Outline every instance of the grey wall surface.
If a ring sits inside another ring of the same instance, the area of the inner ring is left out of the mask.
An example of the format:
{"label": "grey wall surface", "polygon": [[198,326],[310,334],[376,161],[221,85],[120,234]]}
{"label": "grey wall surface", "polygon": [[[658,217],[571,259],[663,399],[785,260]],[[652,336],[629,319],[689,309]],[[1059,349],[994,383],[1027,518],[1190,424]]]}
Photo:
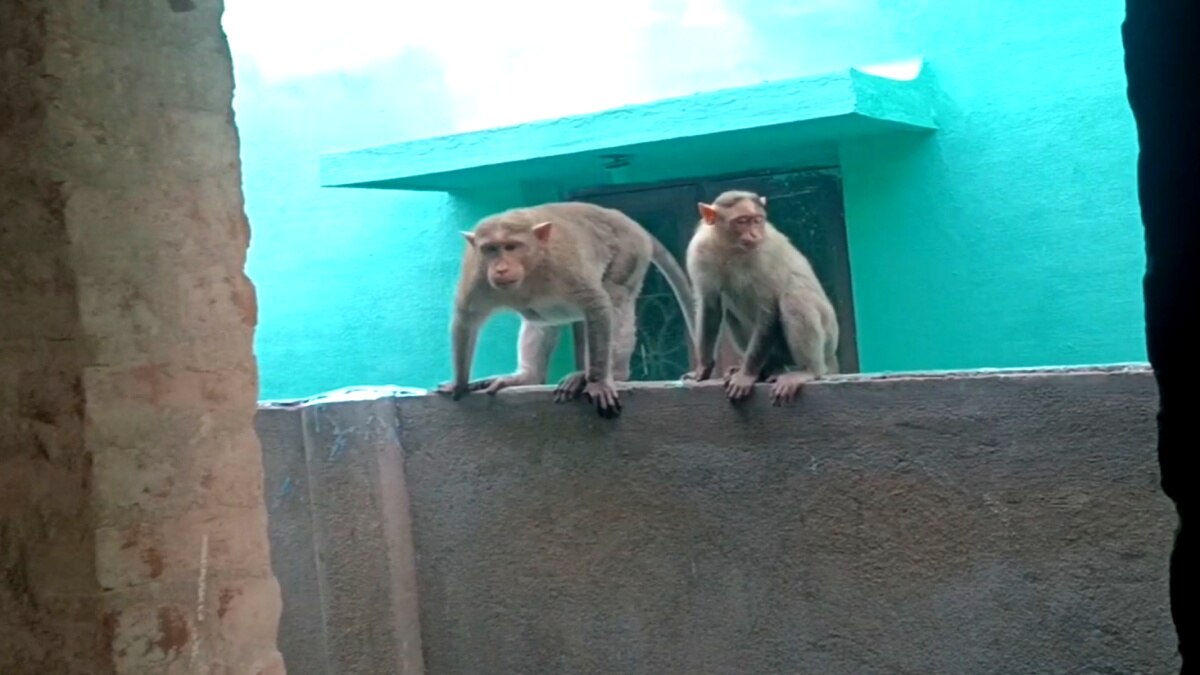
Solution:
{"label": "grey wall surface", "polygon": [[761,390],[747,405],[731,406],[718,387],[648,386],[625,392],[625,412],[618,421],[602,420],[584,404],[554,405],[545,389],[468,397],[458,403],[432,396],[318,401],[260,412],[275,570],[285,592],[280,641],[290,673],[425,673],[432,675],[797,673],[850,674],[1167,673],[1178,666],[1167,602],[1167,561],[1175,516],[1156,484],[1153,378],[1143,370],[848,379],[812,384],[795,405],[772,409]]}

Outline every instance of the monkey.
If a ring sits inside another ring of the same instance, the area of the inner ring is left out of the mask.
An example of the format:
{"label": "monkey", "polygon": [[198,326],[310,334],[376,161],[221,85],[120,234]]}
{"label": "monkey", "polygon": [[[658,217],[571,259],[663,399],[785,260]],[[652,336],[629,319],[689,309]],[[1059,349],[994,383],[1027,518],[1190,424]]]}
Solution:
{"label": "monkey", "polygon": [[[511,386],[545,384],[550,357],[557,346],[562,326],[576,323],[575,336],[583,338],[584,369],[565,376],[553,392],[557,402],[572,400],[583,394],[605,419],[619,417],[622,405],[613,383],[628,380],[636,338],[635,304],[651,262],[665,275],[683,311],[689,335],[694,332],[690,308],[694,303],[690,282],[681,266],[664,246],[638,223],[619,211],[584,202],[559,202],[509,210],[482,219],[472,231],[462,233],[468,244],[464,255],[451,323],[454,379],[438,386],[437,391],[458,400],[468,393],[482,390],[490,395]],[[518,370],[510,375],[468,381],[479,330],[490,315],[503,308],[515,310],[522,318],[518,341]]]}
{"label": "monkey", "polygon": [[[698,366],[683,379],[700,381],[710,378],[715,363],[714,350],[722,324],[727,329],[743,360],[725,373],[725,390],[731,401],[748,398],[756,381],[772,382],[771,398],[773,406],[792,401],[805,382],[837,373],[838,321],[833,307],[806,257],[767,219],[766,198],[752,192],[733,190],[722,193],[712,204],[698,203],[700,218],[687,250],[686,265],[696,299],[693,341]],[[791,365],[803,370],[786,372]]]}

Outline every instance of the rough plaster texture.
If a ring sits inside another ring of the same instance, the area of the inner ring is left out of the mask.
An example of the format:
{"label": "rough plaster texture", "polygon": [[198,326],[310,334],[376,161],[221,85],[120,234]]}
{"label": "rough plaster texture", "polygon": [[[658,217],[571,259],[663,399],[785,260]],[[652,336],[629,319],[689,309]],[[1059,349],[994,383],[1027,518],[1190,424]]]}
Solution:
{"label": "rough plaster texture", "polygon": [[[492,673],[827,673],[832,674],[1165,673],[1178,666],[1167,604],[1166,572],[1174,515],[1157,488],[1153,417],[1156,391],[1149,372],[1102,371],[853,379],[811,385],[797,405],[772,409],[762,390],[744,407],[730,406],[717,387],[640,387],[626,393],[626,410],[617,422],[603,421],[584,405],[554,405],[547,390],[524,390],[454,402],[437,396],[325,401],[261,410],[258,423],[265,453],[299,453],[297,431],[303,428],[310,471],[319,463],[328,501],[309,521],[342,523],[334,538],[318,544],[309,561],[339,548],[363,551],[347,577],[313,587],[307,561],[274,559],[285,592],[285,646],[289,612],[310,623],[304,597],[358,596],[407,584],[379,573],[410,574],[401,539],[412,536],[424,671],[441,675]],[[382,593],[375,606],[324,617],[326,626],[347,633],[366,631],[396,596]],[[269,525],[277,538],[296,530],[302,517],[276,506]],[[388,644],[372,668],[354,672],[394,673],[394,645]],[[305,476],[269,470],[265,480],[271,493]],[[414,618],[396,615],[388,628],[411,638]],[[377,532],[387,522],[403,529],[385,543]],[[292,673],[351,672],[301,667]]]}
{"label": "rough plaster texture", "polygon": [[259,445],[252,426],[258,387],[250,342],[257,318],[254,289],[242,272],[249,232],[242,208],[236,134],[231,118],[232,72],[217,0],[187,10],[182,3],[13,0],[0,4],[0,303],[0,569],[0,671],[7,675],[75,673],[282,673],[282,662],[275,643],[281,596],[269,565]]}
{"label": "rough plaster texture", "polygon": [[394,675],[419,675],[423,672],[409,514],[398,441],[395,406],[390,398],[374,398],[328,406],[263,409],[256,424],[263,439],[273,563],[279,577],[288,579],[283,588],[284,611],[280,628],[280,645],[289,673],[376,673]]}

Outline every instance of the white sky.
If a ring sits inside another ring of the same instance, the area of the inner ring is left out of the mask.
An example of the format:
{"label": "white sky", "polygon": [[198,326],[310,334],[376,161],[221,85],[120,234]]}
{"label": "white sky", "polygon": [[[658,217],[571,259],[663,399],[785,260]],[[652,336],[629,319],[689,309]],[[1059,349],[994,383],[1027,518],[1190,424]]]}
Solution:
{"label": "white sky", "polygon": [[663,93],[651,91],[644,74],[650,29],[657,24],[694,28],[725,27],[719,48],[732,54],[745,50],[751,32],[743,19],[729,10],[731,0],[681,0],[673,14],[652,11],[647,0],[606,0],[590,2],[563,0],[432,0],[408,3],[401,0],[342,0],[337,4],[322,0],[226,0],[225,28],[237,58],[252,61],[267,79],[275,81],[320,73],[347,71],[394,58],[409,48],[425,49],[441,62],[455,111],[454,129],[464,131],[598,110],[660,97]]}

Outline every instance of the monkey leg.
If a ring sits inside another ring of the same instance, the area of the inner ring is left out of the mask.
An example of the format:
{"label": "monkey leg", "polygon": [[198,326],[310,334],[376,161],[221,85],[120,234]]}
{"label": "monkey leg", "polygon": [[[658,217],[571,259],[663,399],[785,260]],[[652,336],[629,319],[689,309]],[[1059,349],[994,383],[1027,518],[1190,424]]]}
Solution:
{"label": "monkey leg", "polygon": [[[614,299],[614,313],[611,358],[612,380],[617,381],[629,381],[631,374],[631,362],[636,342],[636,305],[633,299],[614,294],[620,299]],[[566,402],[574,399],[584,392],[588,385],[585,363],[583,370],[570,373],[561,380],[555,390],[555,402]],[[581,336],[586,331],[579,331]]]}
{"label": "monkey leg", "polygon": [[573,346],[575,370],[560,380],[554,392],[554,401],[560,403],[574,400],[582,392],[586,385],[587,357],[587,347],[586,328],[584,322],[574,322],[572,326],[574,344]]}
{"label": "monkey leg", "polygon": [[[774,382],[776,377],[785,372],[791,360],[784,337],[781,320],[777,319],[767,327],[766,341],[767,346],[765,359],[756,379],[752,382],[746,377],[742,383],[742,388],[755,384],[766,382]],[[751,329],[731,313],[726,313],[726,320],[734,345],[745,355],[752,333]],[[741,371],[741,365],[735,365],[727,368],[724,374],[724,381],[728,390]],[[745,392],[742,396],[748,396],[750,392]]]}
{"label": "monkey leg", "polygon": [[682,375],[682,380],[699,382],[710,378],[717,362],[716,354],[723,330],[728,330],[724,317],[727,313],[722,306],[719,294],[710,290],[700,295],[696,302],[696,314],[693,329],[693,335],[689,336],[695,362],[693,369]]}
{"label": "monkey leg", "polygon": [[613,342],[616,326],[614,300],[614,289],[608,285],[600,288],[582,290],[577,300],[583,310],[587,340],[588,367],[586,373],[586,384],[582,393],[587,400],[595,405],[598,415],[609,420],[618,417],[622,407],[612,374]]}
{"label": "monkey leg", "polygon": [[773,384],[771,392],[772,404],[779,405],[794,400],[805,383],[823,377],[828,371],[827,336],[819,311],[801,298],[790,294],[780,300],[780,325],[783,341],[787,349],[790,364],[800,366],[802,370],[777,373],[767,380]]}
{"label": "monkey leg", "polygon": [[521,325],[518,343],[518,370],[514,374],[480,379],[469,383],[468,390],[472,392],[482,390],[487,394],[494,394],[507,387],[545,384],[550,357],[558,343],[561,330],[559,326],[535,324],[523,320]]}
{"label": "monkey leg", "polygon": [[[752,330],[731,312],[726,311],[724,315],[725,326],[728,331],[734,346],[743,358],[751,336]],[[766,381],[767,377],[776,372],[782,367],[785,355],[780,353],[780,348],[783,344],[782,332],[776,326],[773,330],[773,341],[778,344],[773,345],[767,362],[758,380],[760,382]],[[727,380],[741,370],[739,365],[728,366],[722,377]]]}
{"label": "monkey leg", "polygon": [[614,319],[612,349],[612,376],[614,381],[629,381],[631,377],[631,363],[636,344],[637,335],[636,326],[636,306],[634,297],[614,298]]}
{"label": "monkey leg", "polygon": [[779,317],[785,343],[793,364],[810,371],[815,380],[824,376],[828,370],[826,362],[826,331],[816,308],[809,305],[799,298],[785,296],[780,303]]}

